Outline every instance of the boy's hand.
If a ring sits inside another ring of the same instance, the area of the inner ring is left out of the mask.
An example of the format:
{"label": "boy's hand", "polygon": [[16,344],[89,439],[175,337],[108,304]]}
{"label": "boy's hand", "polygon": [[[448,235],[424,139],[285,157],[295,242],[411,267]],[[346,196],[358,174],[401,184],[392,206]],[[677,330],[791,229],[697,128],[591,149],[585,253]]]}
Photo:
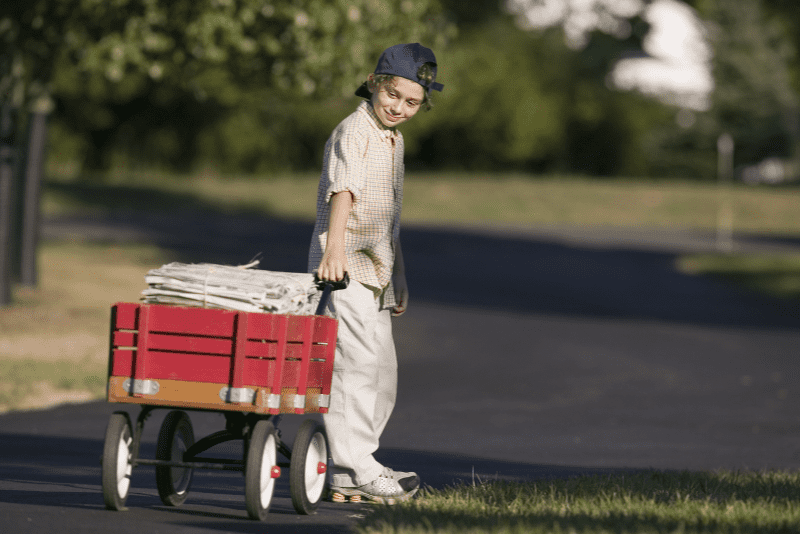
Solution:
{"label": "boy's hand", "polygon": [[320,280],[338,281],[342,280],[347,269],[347,265],[345,256],[343,252],[339,254],[335,252],[330,252],[326,251],[321,261],[317,271],[318,276]]}
{"label": "boy's hand", "polygon": [[395,275],[393,278],[393,282],[396,304],[392,311],[392,316],[396,317],[402,315],[407,309],[409,295],[405,275]]}

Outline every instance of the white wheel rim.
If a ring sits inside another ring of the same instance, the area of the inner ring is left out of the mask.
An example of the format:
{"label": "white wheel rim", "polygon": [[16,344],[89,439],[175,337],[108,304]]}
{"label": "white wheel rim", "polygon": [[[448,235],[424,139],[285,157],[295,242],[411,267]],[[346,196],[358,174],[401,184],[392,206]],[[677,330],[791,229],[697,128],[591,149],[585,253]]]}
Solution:
{"label": "white wheel rim", "polygon": [[122,432],[118,445],[116,473],[117,483],[117,492],[120,497],[126,497],[130,486],[130,478],[132,471],[132,466],[130,462],[130,445],[133,439],[129,436],[126,437],[127,432]]}
{"label": "white wheel rim", "polygon": [[[188,487],[191,474],[191,470],[188,468],[171,468],[171,475],[174,489],[176,494],[179,495],[186,493]],[[172,445],[171,457],[172,461],[183,461],[183,455],[186,451],[188,449],[182,436],[176,435]]]}
{"label": "white wheel rim", "polygon": [[308,500],[312,503],[317,502],[320,498],[324,489],[325,484],[326,474],[318,472],[319,463],[327,464],[327,449],[324,437],[319,431],[312,436],[310,442],[306,458],[304,474],[305,484],[305,489]]}
{"label": "white wheel rim", "polygon": [[277,448],[274,435],[270,434],[266,440],[261,461],[260,480],[260,500],[262,509],[266,509],[270,503],[274,488],[275,480],[272,476],[272,468],[276,465],[277,459]]}

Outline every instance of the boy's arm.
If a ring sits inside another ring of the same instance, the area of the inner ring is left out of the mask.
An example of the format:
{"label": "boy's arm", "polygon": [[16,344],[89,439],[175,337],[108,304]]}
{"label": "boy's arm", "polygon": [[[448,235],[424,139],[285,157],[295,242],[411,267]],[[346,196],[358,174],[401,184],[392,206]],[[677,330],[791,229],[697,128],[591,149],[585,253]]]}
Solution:
{"label": "boy's arm", "polygon": [[330,280],[337,281],[342,280],[347,269],[345,250],[345,233],[346,225],[353,203],[353,194],[349,191],[342,191],[333,195],[330,200],[330,212],[326,246],[318,270],[318,275],[321,280]]}
{"label": "boy's arm", "polygon": [[392,311],[392,316],[399,316],[406,312],[408,302],[408,289],[405,274],[405,265],[399,238],[395,246],[395,261],[392,275],[396,304]]}

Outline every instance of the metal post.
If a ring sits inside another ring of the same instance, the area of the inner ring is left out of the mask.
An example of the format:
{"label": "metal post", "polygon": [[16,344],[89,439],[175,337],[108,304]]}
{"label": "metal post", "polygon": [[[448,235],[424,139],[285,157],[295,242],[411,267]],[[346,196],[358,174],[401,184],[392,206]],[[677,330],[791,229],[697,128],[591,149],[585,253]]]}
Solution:
{"label": "metal post", "polygon": [[14,152],[12,139],[13,131],[12,111],[10,106],[6,101],[0,108],[0,306],[10,305],[12,295],[11,254],[11,225],[13,218],[13,156]]}
{"label": "metal post", "polygon": [[731,186],[733,179],[733,164],[734,142],[730,134],[725,133],[719,136],[717,143],[718,155],[718,196],[719,200],[716,239],[716,247],[719,252],[730,253],[733,249],[733,221],[734,217]]}
{"label": "metal post", "polygon": [[19,268],[20,283],[29,286],[36,286],[38,281],[37,257],[40,229],[40,209],[41,187],[45,153],[47,110],[41,109],[35,109],[31,116],[29,132],[29,138],[22,205]]}

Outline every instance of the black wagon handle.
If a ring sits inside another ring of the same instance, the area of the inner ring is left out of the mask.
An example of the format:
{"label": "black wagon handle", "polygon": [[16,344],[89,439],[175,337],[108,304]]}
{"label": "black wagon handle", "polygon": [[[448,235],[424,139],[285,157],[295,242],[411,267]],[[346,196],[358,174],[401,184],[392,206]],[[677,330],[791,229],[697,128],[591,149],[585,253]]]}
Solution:
{"label": "black wagon handle", "polygon": [[344,289],[348,287],[350,281],[348,273],[346,271],[341,281],[331,281],[319,279],[317,272],[314,273],[316,286],[323,291],[320,301],[316,310],[315,315],[322,315],[329,302],[332,291]]}

